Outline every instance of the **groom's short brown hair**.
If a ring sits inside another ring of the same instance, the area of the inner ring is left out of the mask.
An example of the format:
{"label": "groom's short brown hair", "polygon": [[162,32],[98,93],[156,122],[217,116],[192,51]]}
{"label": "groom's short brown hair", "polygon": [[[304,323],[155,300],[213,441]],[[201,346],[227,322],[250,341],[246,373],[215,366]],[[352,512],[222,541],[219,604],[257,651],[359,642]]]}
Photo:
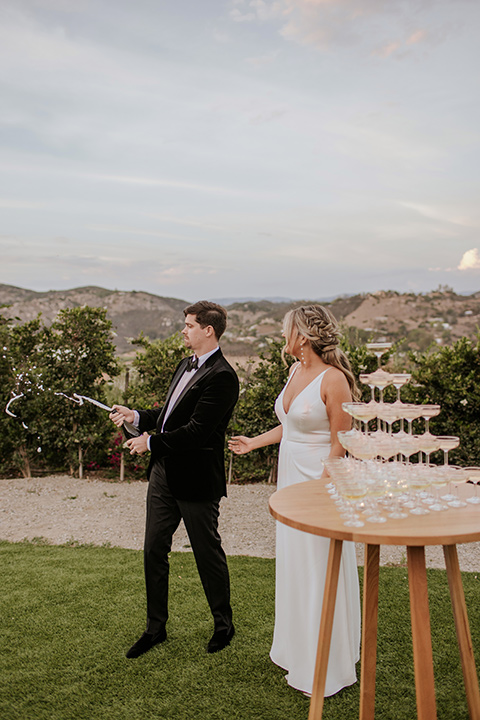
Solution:
{"label": "groom's short brown hair", "polygon": [[226,328],[227,320],[227,312],[225,308],[215,303],[208,301],[199,301],[184,309],[184,316],[190,315],[194,315],[199,325],[203,328],[209,325],[213,327],[217,341],[222,336]]}

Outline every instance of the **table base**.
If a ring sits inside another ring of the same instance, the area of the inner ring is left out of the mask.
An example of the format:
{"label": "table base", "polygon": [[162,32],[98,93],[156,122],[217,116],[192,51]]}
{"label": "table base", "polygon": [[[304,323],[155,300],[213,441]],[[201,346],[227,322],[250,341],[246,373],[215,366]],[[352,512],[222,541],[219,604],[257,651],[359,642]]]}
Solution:
{"label": "table base", "polygon": [[[421,546],[407,546],[407,555],[417,710],[418,720],[433,720],[437,719],[434,683],[433,662],[425,555],[425,548]],[[365,572],[364,577],[360,696],[360,720],[374,720],[377,635],[380,545],[365,544]],[[472,644],[458,559],[456,545],[443,545],[445,562],[463,674],[469,714],[472,720],[480,720],[480,695]],[[321,619],[313,690],[308,720],[320,720],[323,710],[325,685],[343,541],[331,538]]]}

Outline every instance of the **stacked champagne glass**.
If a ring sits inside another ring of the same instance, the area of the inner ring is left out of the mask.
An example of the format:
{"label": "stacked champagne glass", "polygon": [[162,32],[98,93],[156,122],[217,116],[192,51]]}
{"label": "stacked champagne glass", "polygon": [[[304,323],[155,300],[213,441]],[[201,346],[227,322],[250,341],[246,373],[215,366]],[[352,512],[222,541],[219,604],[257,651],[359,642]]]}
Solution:
{"label": "stacked champagne glass", "polygon": [[[361,527],[367,522],[384,523],[388,518],[399,519],[457,508],[480,504],[477,493],[463,501],[454,492],[455,486],[469,480],[475,483],[475,492],[480,478],[480,468],[462,468],[450,464],[448,460],[449,451],[459,446],[459,437],[433,435],[429,428],[430,419],[439,414],[441,407],[435,404],[420,405],[401,402],[401,388],[412,379],[408,373],[390,373],[379,367],[374,373],[360,375],[360,381],[371,388],[370,402],[343,402],[343,409],[354,418],[354,428],[337,434],[348,455],[344,458],[332,458],[324,460],[330,479],[327,489],[337,506],[346,526]],[[391,403],[384,402],[384,389],[392,385],[396,390],[396,400]],[[443,451],[443,465],[430,464],[430,454]],[[413,420],[424,420],[424,432],[416,435],[413,430]],[[394,433],[393,424],[398,422],[399,429]]]}

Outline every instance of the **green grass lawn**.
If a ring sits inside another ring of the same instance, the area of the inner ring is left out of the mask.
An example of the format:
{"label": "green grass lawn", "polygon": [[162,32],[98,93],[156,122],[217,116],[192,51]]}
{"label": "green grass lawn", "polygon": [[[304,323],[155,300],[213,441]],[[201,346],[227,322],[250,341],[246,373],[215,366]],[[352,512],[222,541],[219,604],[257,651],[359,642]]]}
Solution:
{"label": "green grass lawn", "polygon": [[[85,546],[75,547],[3,542],[0,546],[2,577],[0,615],[2,623],[0,665],[0,719],[5,720],[194,720],[307,720],[309,700],[286,685],[283,672],[268,660],[274,617],[274,561],[256,558],[229,557],[237,634],[229,648],[211,656],[204,651],[213,626],[191,553],[173,553],[171,559],[171,600],[167,642],[136,660],[127,660],[124,653],[143,631],[145,619],[142,553],[125,549]],[[408,585],[406,568],[381,568],[376,720],[412,720],[416,716],[409,615]],[[461,720],[468,717],[445,572],[433,569],[428,574],[439,720]],[[325,720],[349,720],[358,716],[359,684],[325,700],[324,715]],[[475,652],[480,659],[480,582],[475,574],[465,573],[463,577]]]}

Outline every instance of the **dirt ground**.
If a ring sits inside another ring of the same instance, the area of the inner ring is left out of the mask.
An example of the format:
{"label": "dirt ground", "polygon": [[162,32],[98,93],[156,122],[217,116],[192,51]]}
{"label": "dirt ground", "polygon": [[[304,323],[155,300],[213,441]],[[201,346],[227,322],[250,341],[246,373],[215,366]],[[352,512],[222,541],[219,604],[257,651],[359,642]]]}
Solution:
{"label": "dirt ground", "polygon": [[[41,538],[53,544],[75,543],[116,546],[135,549],[142,549],[147,482],[118,483],[75,478],[61,475],[39,478],[0,479],[0,539],[14,542]],[[229,486],[228,495],[221,503],[220,528],[224,549],[228,555],[244,555],[271,558],[275,558],[275,522],[268,511],[268,500],[276,486],[263,484]],[[461,570],[476,572],[480,570],[480,542],[457,546]],[[381,564],[405,565],[406,548],[381,546]],[[427,567],[445,568],[443,553],[440,547],[426,548]],[[190,551],[190,544],[182,523],[175,535],[172,549],[176,551]],[[363,565],[363,545],[357,545],[358,564]],[[464,490],[472,491],[472,485]]]}

